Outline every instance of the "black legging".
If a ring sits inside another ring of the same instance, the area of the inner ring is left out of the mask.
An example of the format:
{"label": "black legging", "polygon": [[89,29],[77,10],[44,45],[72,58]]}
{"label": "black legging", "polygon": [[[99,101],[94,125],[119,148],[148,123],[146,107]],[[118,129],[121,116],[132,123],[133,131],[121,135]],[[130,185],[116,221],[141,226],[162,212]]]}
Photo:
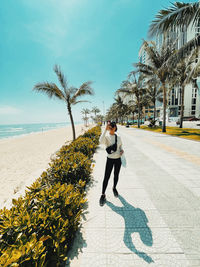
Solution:
{"label": "black legging", "polygon": [[104,178],[103,183],[102,194],[106,194],[105,193],[108,183],[113,167],[114,165],[114,184],[113,188],[116,188],[118,181],[119,177],[119,173],[121,166],[121,158],[113,159],[107,157],[107,160],[106,165]]}

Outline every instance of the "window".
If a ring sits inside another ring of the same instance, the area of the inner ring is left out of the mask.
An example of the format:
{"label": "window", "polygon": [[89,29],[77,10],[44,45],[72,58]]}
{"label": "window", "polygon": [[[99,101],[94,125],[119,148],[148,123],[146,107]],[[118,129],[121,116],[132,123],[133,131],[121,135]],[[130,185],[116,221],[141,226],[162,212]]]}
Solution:
{"label": "window", "polygon": [[175,101],[175,105],[178,105],[178,98],[176,98]]}
{"label": "window", "polygon": [[192,88],[192,98],[196,98],[197,96],[197,88]]}
{"label": "window", "polygon": [[195,115],[195,111],[193,111],[192,110],[191,115]]}
{"label": "window", "polygon": [[192,110],[196,110],[196,106],[192,106]]}
{"label": "window", "polygon": [[196,103],[196,98],[192,98],[192,105],[195,105]]}
{"label": "window", "polygon": [[172,95],[172,105],[174,105],[174,95]]}

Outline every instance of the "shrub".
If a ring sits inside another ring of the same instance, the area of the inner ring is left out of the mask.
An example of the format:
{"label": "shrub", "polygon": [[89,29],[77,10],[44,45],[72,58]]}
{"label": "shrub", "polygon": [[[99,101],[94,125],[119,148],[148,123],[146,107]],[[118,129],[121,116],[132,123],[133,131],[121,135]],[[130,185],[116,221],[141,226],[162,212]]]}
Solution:
{"label": "shrub", "polygon": [[62,157],[61,157],[54,159],[50,165],[50,167],[45,174],[43,172],[42,179],[43,184],[46,183],[52,184],[58,181],[62,183],[70,183],[74,185],[78,184],[78,182],[80,179],[87,182],[90,180],[91,166],[91,160],[82,153],[80,152],[74,152],[69,150],[65,155],[63,152]]}
{"label": "shrub", "polygon": [[50,162],[49,167],[26,191],[25,197],[21,197],[16,200],[13,198],[13,205],[10,210],[5,208],[0,211],[0,266],[20,266],[24,267],[35,266],[60,266],[66,259],[66,254],[72,242],[80,223],[80,217],[85,201],[85,193],[84,188],[90,179],[91,169],[91,158],[98,144],[99,137],[101,132],[99,127],[94,127],[69,145],[63,146],[57,154],[57,157]]}
{"label": "shrub", "polygon": [[[35,194],[27,192],[25,198],[20,198],[17,200],[13,200],[13,207],[9,210],[5,209],[0,212],[0,230],[1,240],[0,245],[1,251],[0,266],[10,266],[11,263],[15,263],[21,266],[32,266],[33,262],[37,266],[43,266],[45,260],[49,267],[51,263],[58,264],[65,260],[66,253],[69,245],[70,244],[79,225],[81,211],[85,202],[84,193],[80,193],[79,189],[75,189],[73,185],[68,185],[58,183],[47,189],[41,190]],[[84,184],[80,181],[78,186],[84,186]]]}
{"label": "shrub", "polygon": [[57,157],[66,157],[68,153],[76,152],[80,152],[84,154],[87,157],[91,158],[94,153],[96,149],[96,145],[93,139],[86,137],[82,137],[82,136],[78,138],[69,145],[61,148],[59,152],[57,153]]}

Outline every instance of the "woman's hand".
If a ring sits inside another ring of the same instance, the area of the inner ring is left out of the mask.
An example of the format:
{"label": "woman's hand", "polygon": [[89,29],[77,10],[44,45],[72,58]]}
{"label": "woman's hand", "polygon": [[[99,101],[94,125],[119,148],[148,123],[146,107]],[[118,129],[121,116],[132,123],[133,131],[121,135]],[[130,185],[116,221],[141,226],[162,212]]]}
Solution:
{"label": "woman's hand", "polygon": [[106,126],[106,130],[109,130],[110,129],[110,125],[108,123]]}
{"label": "woman's hand", "polygon": [[124,150],[121,150],[120,153],[121,156],[124,152]]}

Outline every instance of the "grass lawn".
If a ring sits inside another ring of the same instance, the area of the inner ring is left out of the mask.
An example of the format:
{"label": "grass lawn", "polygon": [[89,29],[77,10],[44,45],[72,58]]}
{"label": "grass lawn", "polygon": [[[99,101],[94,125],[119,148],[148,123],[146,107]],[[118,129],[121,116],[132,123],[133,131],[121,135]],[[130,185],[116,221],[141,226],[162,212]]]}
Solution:
{"label": "grass lawn", "polygon": [[[162,128],[163,127],[148,128],[150,127],[142,125],[141,127],[140,125],[140,129],[142,129],[150,131],[157,132],[159,133],[166,134],[179,137],[188,139],[198,141],[200,141],[200,129],[185,128],[171,127],[166,127],[166,133],[162,133]],[[136,126],[130,126],[136,128],[138,127]]]}

